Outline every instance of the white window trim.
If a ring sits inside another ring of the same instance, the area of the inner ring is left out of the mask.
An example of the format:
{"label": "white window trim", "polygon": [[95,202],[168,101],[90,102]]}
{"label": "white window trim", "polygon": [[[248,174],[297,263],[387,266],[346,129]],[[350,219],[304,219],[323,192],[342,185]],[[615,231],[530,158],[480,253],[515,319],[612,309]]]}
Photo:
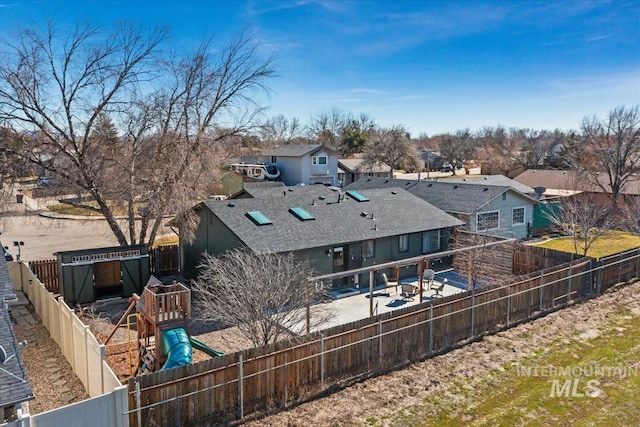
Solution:
{"label": "white window trim", "polygon": [[[516,207],[512,208],[512,226],[518,226],[526,224],[526,207],[524,206],[519,206],[521,207]],[[515,210],[520,210],[521,208],[523,213],[522,218],[522,222],[514,222],[514,214]]]}
{"label": "white window trim", "polygon": [[[500,229],[500,211],[498,210],[491,210],[493,211],[478,212],[476,216],[476,231],[489,231],[496,230]],[[480,229],[479,227],[480,223],[479,218],[480,215],[484,215],[494,213],[495,211],[498,215],[497,222],[497,227],[493,228]]]}

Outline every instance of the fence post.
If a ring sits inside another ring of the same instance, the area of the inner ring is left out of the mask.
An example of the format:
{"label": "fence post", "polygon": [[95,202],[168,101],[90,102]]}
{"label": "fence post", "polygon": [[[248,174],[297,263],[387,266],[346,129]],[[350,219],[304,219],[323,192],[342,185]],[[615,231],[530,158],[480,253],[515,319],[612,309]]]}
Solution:
{"label": "fence post", "polygon": [[543,311],[544,291],[544,269],[541,269],[539,289],[540,289],[539,295],[540,293],[539,300],[539,311],[541,312]]}
{"label": "fence post", "polygon": [[617,283],[618,285],[621,281],[622,262],[621,256],[618,256],[618,278]]}
{"label": "fence post", "polygon": [[101,344],[99,345],[100,357],[100,377],[101,385],[100,389],[102,394],[114,390],[105,390],[104,371],[104,363],[106,363],[106,346]]}
{"label": "fence post", "polygon": [[507,297],[507,306],[506,321],[506,325],[508,329],[510,322],[511,297],[511,285],[510,283],[507,287],[508,296]]}
{"label": "fence post", "polygon": [[181,421],[181,397],[182,396],[178,395],[176,400],[177,404],[176,417],[176,424],[174,425],[178,426],[183,424]]}
{"label": "fence post", "polygon": [[602,272],[603,268],[602,267],[603,263],[601,259],[598,263],[599,264],[597,268],[598,268],[597,275],[597,294],[599,295],[601,294],[602,280]]}
{"label": "fence post", "polygon": [[429,308],[430,315],[429,328],[429,354],[433,354],[433,328],[434,330],[433,323],[433,302],[431,302]]}
{"label": "fence post", "polygon": [[239,354],[238,363],[238,391],[239,395],[238,397],[239,401],[240,419],[244,419],[243,392],[243,358],[242,354]]}
{"label": "fence post", "polygon": [[472,287],[471,302],[471,338],[474,338],[475,336],[474,330],[475,326],[475,286]]}
{"label": "fence post", "polygon": [[90,347],[88,341],[88,334],[90,334],[89,327],[90,326],[82,324],[83,326],[83,332],[84,350],[85,354],[84,367],[86,382],[87,394],[90,394],[91,386],[90,382],[89,361],[89,351]]}
{"label": "fence post", "polygon": [[284,374],[284,396],[283,407],[287,407],[288,393],[288,353],[285,353]]}
{"label": "fence post", "polygon": [[567,288],[565,304],[566,305],[568,306],[570,299],[571,291],[572,271],[573,264],[570,264],[569,269],[568,277],[567,282]]}
{"label": "fence post", "polygon": [[378,333],[379,343],[378,347],[379,357],[379,365],[382,365],[382,323],[380,318],[378,321]]}
{"label": "fence post", "polygon": [[142,427],[141,401],[141,396],[140,383],[138,378],[136,378],[135,381],[135,389],[136,405],[137,423],[137,427]]}
{"label": "fence post", "polygon": [[324,337],[322,333],[320,333],[320,381],[322,386],[324,386],[324,365],[325,361],[324,346]]}

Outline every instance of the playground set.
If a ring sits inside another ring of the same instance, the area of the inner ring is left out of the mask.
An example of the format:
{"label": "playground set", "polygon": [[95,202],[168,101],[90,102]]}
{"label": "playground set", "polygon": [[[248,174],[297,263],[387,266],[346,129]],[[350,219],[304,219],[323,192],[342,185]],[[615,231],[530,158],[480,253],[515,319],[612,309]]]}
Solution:
{"label": "playground set", "polygon": [[[134,350],[132,344],[132,326],[135,325],[138,360],[138,365],[135,374],[139,374],[161,371],[190,364],[192,360],[193,348],[203,352],[212,357],[219,357],[225,354],[208,346],[204,343],[189,335],[188,328],[191,317],[191,291],[184,284],[175,282],[169,285],[164,285],[152,276],[139,297],[135,292],[129,300],[131,304],[116,325],[114,330],[105,343],[109,341],[125,319],[129,333],[129,352],[130,362],[134,362],[131,354]],[[136,312],[131,314],[134,307]]]}

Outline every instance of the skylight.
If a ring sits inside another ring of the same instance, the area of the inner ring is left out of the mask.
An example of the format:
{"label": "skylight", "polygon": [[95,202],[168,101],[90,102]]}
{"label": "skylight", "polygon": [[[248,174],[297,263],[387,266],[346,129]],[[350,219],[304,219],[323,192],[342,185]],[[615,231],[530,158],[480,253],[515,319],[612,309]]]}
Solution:
{"label": "skylight", "polygon": [[315,220],[315,217],[310,213],[304,209],[300,207],[294,207],[289,209],[289,212],[293,214],[295,216],[300,220],[302,221]]}
{"label": "skylight", "polygon": [[246,214],[256,225],[260,226],[265,225],[272,224],[272,221],[265,215],[262,212],[258,211],[251,211],[246,213]]}
{"label": "skylight", "polygon": [[369,201],[369,198],[368,198],[357,191],[353,190],[350,190],[345,193],[348,195],[352,198],[359,202],[362,202]]}

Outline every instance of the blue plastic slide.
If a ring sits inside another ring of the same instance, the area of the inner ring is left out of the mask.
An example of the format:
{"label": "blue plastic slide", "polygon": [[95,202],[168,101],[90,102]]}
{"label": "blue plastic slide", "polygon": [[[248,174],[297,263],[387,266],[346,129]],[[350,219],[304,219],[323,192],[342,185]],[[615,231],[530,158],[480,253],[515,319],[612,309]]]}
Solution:
{"label": "blue plastic slide", "polygon": [[184,328],[173,329],[162,331],[162,352],[167,355],[167,360],[160,370],[162,371],[173,368],[190,364],[192,359],[192,348],[188,334]]}

